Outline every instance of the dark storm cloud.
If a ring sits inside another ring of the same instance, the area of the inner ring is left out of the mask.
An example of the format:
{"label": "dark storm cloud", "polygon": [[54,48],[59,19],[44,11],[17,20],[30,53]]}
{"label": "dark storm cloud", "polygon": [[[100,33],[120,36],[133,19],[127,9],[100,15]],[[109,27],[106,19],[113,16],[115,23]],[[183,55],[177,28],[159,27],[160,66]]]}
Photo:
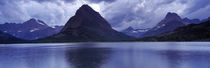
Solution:
{"label": "dark storm cloud", "polygon": [[117,1],[115,0],[85,0],[90,2],[93,3],[97,3],[104,2],[111,3]]}
{"label": "dark storm cloud", "polygon": [[210,0],[196,0],[192,1],[195,2],[191,5],[190,6],[188,10],[189,13],[195,12],[205,7],[210,5]]}
{"label": "dark storm cloud", "polygon": [[69,3],[71,3],[75,1],[76,0],[33,0],[41,3],[44,2],[56,2],[63,1]]}
{"label": "dark storm cloud", "polygon": [[[87,1],[91,3],[96,3],[105,2],[110,3],[115,1],[117,0],[78,0],[79,1]],[[63,1],[69,3],[71,3],[77,0],[33,0],[39,2],[54,2]]]}

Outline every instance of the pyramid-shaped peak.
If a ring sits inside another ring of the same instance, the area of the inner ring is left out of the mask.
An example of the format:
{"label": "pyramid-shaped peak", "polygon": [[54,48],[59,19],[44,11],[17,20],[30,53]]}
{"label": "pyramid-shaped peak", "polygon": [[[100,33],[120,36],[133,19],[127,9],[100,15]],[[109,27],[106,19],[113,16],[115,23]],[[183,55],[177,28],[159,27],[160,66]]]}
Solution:
{"label": "pyramid-shaped peak", "polygon": [[92,9],[89,5],[85,4],[81,6],[78,10],[78,11],[81,10],[87,10],[85,11],[90,10],[94,11],[94,9]]}
{"label": "pyramid-shaped peak", "polygon": [[76,15],[79,14],[86,14],[99,13],[97,12],[88,5],[86,4],[83,5],[77,10]]}
{"label": "pyramid-shaped peak", "polygon": [[80,7],[82,8],[92,8],[87,4],[85,4]]}
{"label": "pyramid-shaped peak", "polygon": [[166,16],[168,17],[173,16],[180,16],[176,13],[168,12]]}
{"label": "pyramid-shaped peak", "polygon": [[69,19],[69,20],[64,27],[62,31],[67,31],[77,28],[87,27],[95,29],[102,28],[100,29],[105,29],[112,30],[111,26],[99,13],[95,11],[89,6],[85,4],[83,5],[79,8],[74,16]]}

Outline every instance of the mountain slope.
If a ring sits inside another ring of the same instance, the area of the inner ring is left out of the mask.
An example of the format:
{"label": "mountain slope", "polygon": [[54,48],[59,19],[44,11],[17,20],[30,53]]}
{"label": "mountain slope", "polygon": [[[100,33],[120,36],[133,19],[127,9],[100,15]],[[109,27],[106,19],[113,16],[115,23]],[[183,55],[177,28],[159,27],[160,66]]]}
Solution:
{"label": "mountain slope", "polygon": [[1,31],[0,32],[0,44],[9,43],[13,43],[22,41],[24,41],[13,36],[8,34]]}
{"label": "mountain slope", "polygon": [[199,24],[193,24],[186,26],[178,28],[176,30],[166,33],[151,37],[143,38],[144,39],[140,39],[138,40],[145,41],[210,41],[210,20]]}
{"label": "mountain slope", "polygon": [[18,38],[24,39],[27,40],[32,40],[42,38],[49,36],[50,36],[59,32],[59,31],[55,29],[57,28],[53,28],[44,23],[43,21],[32,18],[32,19],[29,20],[23,23],[19,24],[14,23],[10,23],[0,24],[0,30],[5,32],[6,33],[10,34]]}
{"label": "mountain slope", "polygon": [[193,24],[198,24],[202,22],[198,19],[191,19],[193,20],[186,18],[184,18],[183,21],[186,25]]}
{"label": "mountain slope", "polygon": [[84,41],[104,41],[121,40],[126,40],[133,39],[133,38],[122,33],[115,31],[117,30],[112,29],[110,24],[97,12],[92,9],[92,8],[87,5],[83,5],[83,6],[79,8],[74,16],[70,18],[68,22],[66,23],[64,27],[61,31],[61,32],[53,36],[43,39],[42,40],[46,41],[67,42]]}
{"label": "mountain slope", "polygon": [[131,27],[128,27],[128,28],[121,31],[123,33],[130,36],[138,38],[140,36],[149,30],[149,28],[145,29],[135,29]]}
{"label": "mountain slope", "polygon": [[210,17],[207,18],[202,20],[202,22],[204,22],[210,20]]}

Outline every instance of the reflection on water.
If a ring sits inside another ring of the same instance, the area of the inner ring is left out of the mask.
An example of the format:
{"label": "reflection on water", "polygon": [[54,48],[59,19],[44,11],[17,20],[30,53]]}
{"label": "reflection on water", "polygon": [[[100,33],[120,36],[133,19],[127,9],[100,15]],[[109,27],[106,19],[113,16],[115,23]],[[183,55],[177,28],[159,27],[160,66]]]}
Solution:
{"label": "reflection on water", "polygon": [[169,65],[168,68],[208,68],[210,67],[209,62],[210,64],[210,52],[208,51],[209,52],[205,51],[177,51],[170,50],[166,51],[162,51],[161,54],[163,57],[167,57],[165,59],[167,60],[169,64],[167,65]]}
{"label": "reflection on water", "polygon": [[111,51],[109,48],[96,48],[91,46],[93,46],[96,44],[83,44],[84,46],[79,47],[68,50],[66,54],[67,56],[67,60],[75,66],[75,68],[100,68],[100,66],[106,62],[106,59],[108,59],[110,55]]}
{"label": "reflection on water", "polygon": [[137,43],[134,42],[130,43],[89,43],[59,44],[14,44],[0,45],[0,68],[210,68],[210,43],[199,42],[191,43],[148,43],[150,42],[144,43]]}
{"label": "reflection on water", "polygon": [[171,68],[180,68],[178,66],[182,65],[179,63],[182,63],[182,60],[184,60],[182,56],[182,52],[180,51],[172,51],[168,50],[170,51],[164,51],[160,53],[165,57],[167,57],[164,59],[168,59],[168,64],[169,62],[168,67]]}

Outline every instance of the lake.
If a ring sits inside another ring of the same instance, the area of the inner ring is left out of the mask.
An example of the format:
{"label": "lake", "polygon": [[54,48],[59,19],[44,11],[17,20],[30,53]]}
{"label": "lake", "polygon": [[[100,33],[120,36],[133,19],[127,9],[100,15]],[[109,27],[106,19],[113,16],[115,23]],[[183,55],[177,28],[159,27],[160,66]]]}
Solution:
{"label": "lake", "polygon": [[69,43],[47,44],[1,44],[0,47],[0,68],[210,68],[210,43],[208,42],[117,42],[115,43]]}

